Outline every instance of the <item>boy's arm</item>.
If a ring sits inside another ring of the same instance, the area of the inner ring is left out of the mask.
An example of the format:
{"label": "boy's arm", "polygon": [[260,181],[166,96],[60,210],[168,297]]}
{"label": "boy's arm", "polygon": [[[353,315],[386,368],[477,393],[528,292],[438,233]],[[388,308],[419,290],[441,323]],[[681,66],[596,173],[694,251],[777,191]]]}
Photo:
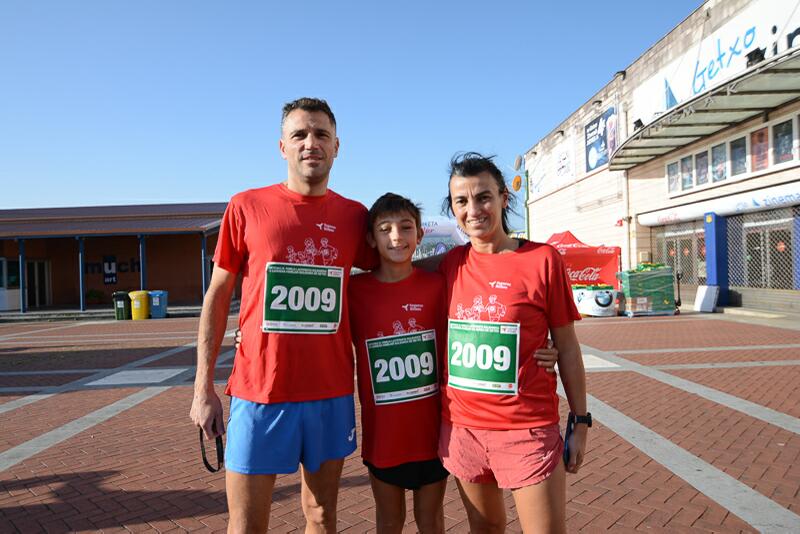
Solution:
{"label": "boy's arm", "polygon": [[231,298],[237,275],[215,266],[209,286],[203,302],[198,334],[197,352],[198,358],[194,389],[194,395],[190,412],[190,417],[197,427],[202,428],[207,439],[211,439],[224,433],[223,412],[220,400],[214,389],[214,369],[226,328]]}

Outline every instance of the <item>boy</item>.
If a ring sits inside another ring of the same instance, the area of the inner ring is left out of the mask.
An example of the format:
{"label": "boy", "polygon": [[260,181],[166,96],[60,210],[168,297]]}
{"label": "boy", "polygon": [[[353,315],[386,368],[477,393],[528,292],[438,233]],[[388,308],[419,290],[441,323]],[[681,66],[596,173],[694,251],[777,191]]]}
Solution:
{"label": "boy", "polygon": [[362,457],[368,469],[376,506],[376,531],[383,533],[401,532],[405,521],[405,489],[413,490],[414,514],[418,530],[423,533],[444,533],[443,501],[448,474],[438,458],[437,449],[440,423],[439,372],[441,348],[436,345],[443,344],[444,294],[443,278],[437,273],[426,272],[412,266],[412,256],[423,235],[419,208],[409,200],[396,194],[388,193],[378,199],[369,210],[367,243],[379,253],[380,265],[376,270],[352,277],[348,291],[351,332],[357,355],[358,388],[362,414]]}

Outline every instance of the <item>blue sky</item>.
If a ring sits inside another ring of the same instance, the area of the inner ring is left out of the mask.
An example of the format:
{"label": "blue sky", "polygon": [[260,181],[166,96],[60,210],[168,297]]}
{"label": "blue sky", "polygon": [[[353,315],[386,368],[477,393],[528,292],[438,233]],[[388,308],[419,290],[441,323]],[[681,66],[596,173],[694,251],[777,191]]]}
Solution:
{"label": "blue sky", "polygon": [[332,174],[332,189],[367,204],[386,191],[401,193],[423,204],[426,215],[438,215],[447,180],[447,163],[456,150],[474,150],[495,155],[511,181],[514,160],[695,9],[701,0],[586,2],[435,1],[377,2],[306,2],[149,0],[125,1],[49,1],[5,0],[0,7],[0,208],[223,201],[238,191],[284,180],[286,167],[277,150],[281,104],[302,95],[327,98],[337,117],[341,149]]}

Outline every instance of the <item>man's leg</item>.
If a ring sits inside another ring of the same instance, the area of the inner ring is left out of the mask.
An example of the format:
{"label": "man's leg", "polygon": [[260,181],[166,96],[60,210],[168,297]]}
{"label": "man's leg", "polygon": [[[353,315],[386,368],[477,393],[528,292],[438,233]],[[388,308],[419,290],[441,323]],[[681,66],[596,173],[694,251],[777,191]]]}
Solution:
{"label": "man's leg", "polygon": [[276,475],[248,475],[226,470],[226,489],[229,514],[228,533],[233,534],[266,533],[268,528],[272,494]]}
{"label": "man's leg", "polygon": [[302,467],[302,475],[301,496],[303,512],[306,518],[306,533],[336,533],[337,516],[336,512],[339,486],[344,458],[324,461],[316,472],[311,472]]}

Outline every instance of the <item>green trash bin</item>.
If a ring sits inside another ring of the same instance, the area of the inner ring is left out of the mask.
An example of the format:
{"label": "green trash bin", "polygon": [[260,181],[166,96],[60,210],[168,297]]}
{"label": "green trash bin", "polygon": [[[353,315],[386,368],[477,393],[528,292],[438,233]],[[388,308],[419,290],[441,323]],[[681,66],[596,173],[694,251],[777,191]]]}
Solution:
{"label": "green trash bin", "polygon": [[121,291],[117,291],[112,294],[112,299],[114,306],[116,320],[131,320],[131,313],[130,300],[127,292]]}

